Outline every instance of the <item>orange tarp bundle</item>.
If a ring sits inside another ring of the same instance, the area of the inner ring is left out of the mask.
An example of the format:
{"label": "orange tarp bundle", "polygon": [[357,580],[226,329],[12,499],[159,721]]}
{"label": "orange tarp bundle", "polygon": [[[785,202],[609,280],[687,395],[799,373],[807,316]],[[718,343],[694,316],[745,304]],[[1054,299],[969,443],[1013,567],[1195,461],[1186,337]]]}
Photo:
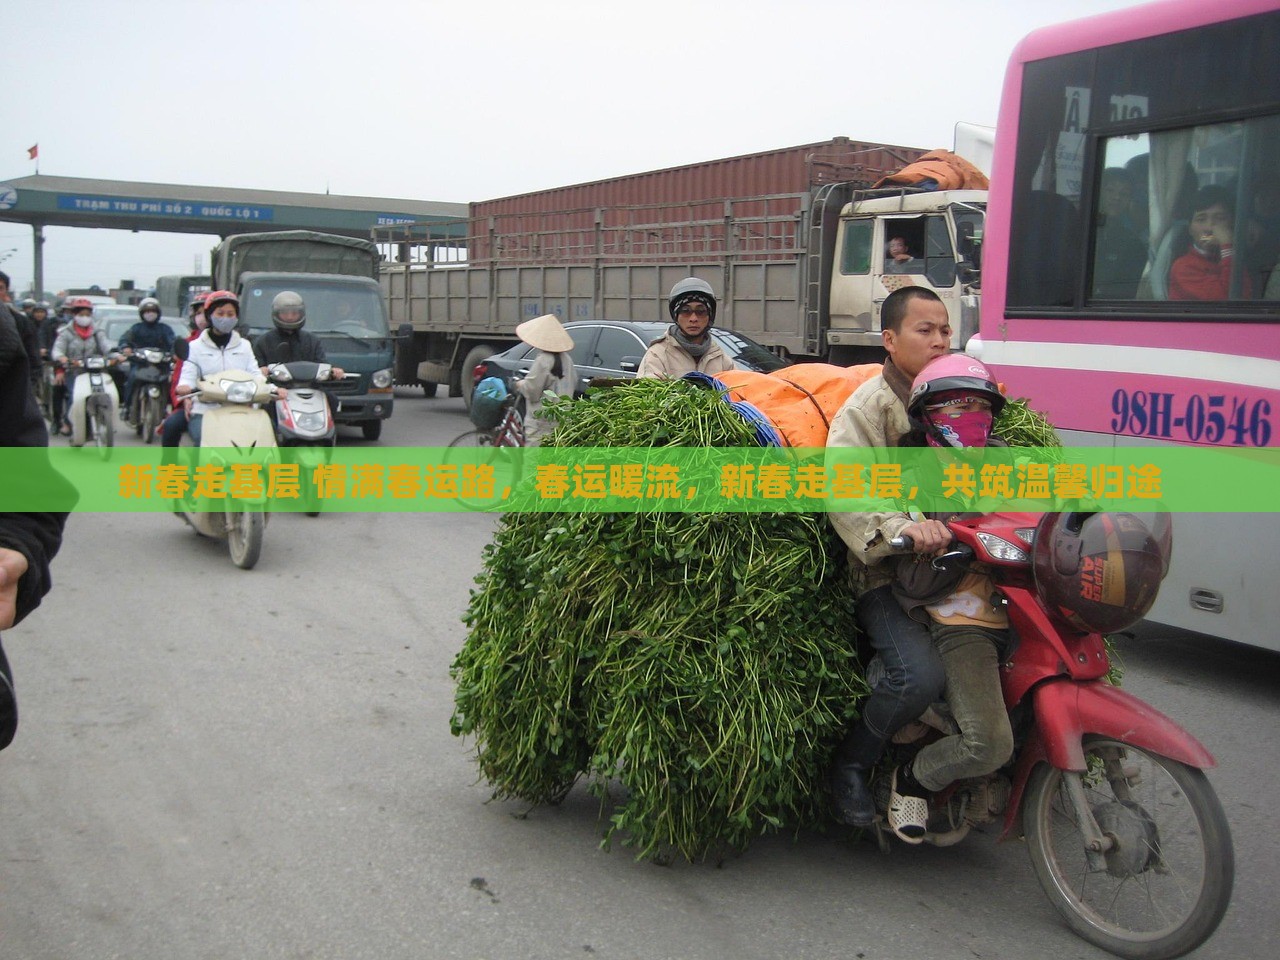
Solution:
{"label": "orange tarp bundle", "polygon": [[748,401],[769,420],[787,447],[825,447],[830,421],[843,403],[861,384],[882,372],[882,364],[866,364],[846,367],[817,363],[804,363],[790,366],[767,374],[743,370],[734,370],[718,374],[714,377],[727,388],[730,401]]}
{"label": "orange tarp bundle", "polygon": [[979,169],[966,159],[947,150],[935,150],[927,153],[898,172],[882,178],[873,186],[878,187],[889,185],[916,185],[926,180],[936,181],[940,190],[972,189],[985,190],[989,188],[989,180]]}

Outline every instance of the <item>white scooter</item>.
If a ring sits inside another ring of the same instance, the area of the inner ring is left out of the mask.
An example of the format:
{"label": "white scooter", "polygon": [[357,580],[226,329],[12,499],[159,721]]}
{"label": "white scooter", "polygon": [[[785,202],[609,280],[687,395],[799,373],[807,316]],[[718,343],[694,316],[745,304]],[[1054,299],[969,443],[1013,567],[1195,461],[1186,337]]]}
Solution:
{"label": "white scooter", "polygon": [[336,444],[336,429],[327,393],[318,385],[330,381],[332,370],[331,364],[308,361],[292,361],[269,365],[267,372],[269,381],[282,389],[275,405],[277,441],[285,461],[298,463],[308,516],[318,516],[320,504],[313,481],[317,467],[330,461],[332,451]]}
{"label": "white scooter", "polygon": [[[221,404],[203,415],[200,446],[196,451],[196,464],[218,466],[229,480],[232,475],[232,464],[259,464],[261,494],[228,497],[225,508],[213,510],[186,509],[190,502],[185,503],[181,514],[197,532],[208,537],[227,540],[232,561],[241,569],[251,569],[259,559],[267,521],[266,498],[269,465],[279,461],[275,435],[268,414],[259,405],[274,400],[272,389],[261,376],[237,370],[227,370],[200,378],[196,391],[201,401]],[[196,479],[193,472],[192,487],[194,491]]]}

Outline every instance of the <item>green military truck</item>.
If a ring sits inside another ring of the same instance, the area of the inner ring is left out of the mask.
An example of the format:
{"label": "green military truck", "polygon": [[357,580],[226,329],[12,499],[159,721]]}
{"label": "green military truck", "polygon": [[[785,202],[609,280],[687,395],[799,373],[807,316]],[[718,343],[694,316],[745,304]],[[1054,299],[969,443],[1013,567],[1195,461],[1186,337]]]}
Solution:
{"label": "green military truck", "polygon": [[380,257],[376,245],[367,240],[306,231],[279,231],[228,236],[212,251],[213,288],[232,290],[241,301],[241,332],[252,339],[272,328],[271,305],[276,294],[288,290],[298,293],[306,303],[306,330],[323,340],[328,361],[344,369],[347,378],[328,387],[336,423],[360,426],[367,441],[380,438],[383,421],[392,416],[395,340],[390,332],[386,306],[377,278]]}

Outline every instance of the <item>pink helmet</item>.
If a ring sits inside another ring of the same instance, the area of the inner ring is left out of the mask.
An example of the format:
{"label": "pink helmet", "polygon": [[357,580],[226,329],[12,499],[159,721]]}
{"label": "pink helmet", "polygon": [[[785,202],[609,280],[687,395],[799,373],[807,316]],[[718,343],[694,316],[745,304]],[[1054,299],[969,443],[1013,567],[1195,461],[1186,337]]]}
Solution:
{"label": "pink helmet", "polygon": [[955,353],[936,358],[927,364],[914,379],[907,408],[909,417],[914,421],[920,421],[923,409],[936,399],[940,394],[959,391],[982,397],[991,403],[993,416],[998,416],[1006,402],[995,379],[986,366],[979,361],[963,354]]}

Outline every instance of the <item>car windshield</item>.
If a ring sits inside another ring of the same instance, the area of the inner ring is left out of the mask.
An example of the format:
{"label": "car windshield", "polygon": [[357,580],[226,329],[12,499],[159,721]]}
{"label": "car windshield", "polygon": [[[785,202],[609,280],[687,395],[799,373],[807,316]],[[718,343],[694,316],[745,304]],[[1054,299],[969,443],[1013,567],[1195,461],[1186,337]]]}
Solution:
{"label": "car windshield", "polygon": [[272,327],[271,304],[277,293],[290,290],[302,296],[306,309],[306,330],[318,336],[349,337],[361,340],[386,338],[390,335],[379,290],[375,286],[329,282],[300,283],[294,280],[287,286],[276,283],[255,283],[245,290],[242,300],[243,319],[256,334]]}

